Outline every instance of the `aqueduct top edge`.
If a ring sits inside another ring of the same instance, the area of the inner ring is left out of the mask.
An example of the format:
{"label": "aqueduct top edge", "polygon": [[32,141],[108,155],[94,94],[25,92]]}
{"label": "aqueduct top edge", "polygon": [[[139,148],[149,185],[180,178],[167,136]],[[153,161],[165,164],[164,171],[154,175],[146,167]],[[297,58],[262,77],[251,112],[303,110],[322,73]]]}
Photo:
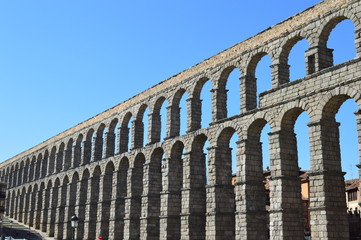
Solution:
{"label": "aqueduct top edge", "polygon": [[270,27],[254,36],[247,39],[191,67],[163,81],[125,101],[91,118],[80,123],[75,126],[64,131],[53,137],[48,139],[41,143],[7,160],[0,164],[0,168],[16,160],[42,148],[49,144],[87,127],[129,107],[159,92],[168,87],[179,83],[184,80],[188,79],[210,68],[214,67],[243,53],[249,51],[266,42],[278,37],[283,34],[310,22],[320,16],[324,15],[328,12],[341,7],[352,1],[350,0],[325,0],[271,27]]}

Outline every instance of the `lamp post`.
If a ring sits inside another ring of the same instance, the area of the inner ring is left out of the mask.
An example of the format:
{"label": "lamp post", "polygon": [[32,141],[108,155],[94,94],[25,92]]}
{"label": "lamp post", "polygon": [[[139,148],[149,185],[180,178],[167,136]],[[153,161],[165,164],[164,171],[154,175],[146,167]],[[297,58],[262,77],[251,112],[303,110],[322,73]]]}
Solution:
{"label": "lamp post", "polygon": [[0,239],[2,240],[2,226],[3,222],[2,221],[2,216],[0,219]]}
{"label": "lamp post", "polygon": [[4,207],[1,207],[0,205],[0,240],[2,240],[2,237],[3,233],[2,235],[3,225],[3,219],[4,211],[5,211]]}
{"label": "lamp post", "polygon": [[10,239],[12,240],[13,239],[12,234],[13,233],[12,228],[13,221],[10,221]]}
{"label": "lamp post", "polygon": [[79,220],[77,216],[75,215],[71,217],[71,226],[73,230],[72,233],[72,240],[76,239],[75,238],[75,230],[78,226],[78,220]]}

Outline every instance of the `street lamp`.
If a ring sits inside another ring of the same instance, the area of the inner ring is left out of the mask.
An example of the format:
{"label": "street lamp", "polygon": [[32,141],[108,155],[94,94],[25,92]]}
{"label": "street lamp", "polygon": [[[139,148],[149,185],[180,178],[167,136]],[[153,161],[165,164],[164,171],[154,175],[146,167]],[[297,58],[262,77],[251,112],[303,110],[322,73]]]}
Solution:
{"label": "street lamp", "polygon": [[75,230],[78,226],[78,222],[79,220],[77,216],[75,215],[71,217],[71,226],[73,230],[72,239],[73,240],[74,240],[75,236]]}
{"label": "street lamp", "polygon": [[0,219],[0,239],[2,240],[2,226],[3,222],[2,221],[2,216]]}
{"label": "street lamp", "polygon": [[14,238],[12,236],[13,232],[12,227],[13,221],[10,221],[10,238],[11,240]]}
{"label": "street lamp", "polygon": [[4,212],[5,211],[4,207],[0,206],[0,239],[2,240],[2,236],[3,224],[2,226],[3,222],[3,218]]}

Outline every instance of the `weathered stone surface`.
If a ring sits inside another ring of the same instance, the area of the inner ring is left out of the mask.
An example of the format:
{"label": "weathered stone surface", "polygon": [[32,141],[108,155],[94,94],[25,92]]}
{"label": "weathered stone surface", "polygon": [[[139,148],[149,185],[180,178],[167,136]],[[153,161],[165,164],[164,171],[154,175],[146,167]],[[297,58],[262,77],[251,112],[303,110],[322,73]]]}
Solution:
{"label": "weathered stone surface", "polygon": [[[76,213],[80,220],[75,239],[95,239],[100,234],[106,239],[160,239],[164,240],[235,239],[259,240],[264,239],[303,239],[303,228],[301,216],[300,185],[298,178],[297,151],[296,139],[293,128],[295,120],[304,110],[310,118],[309,131],[311,158],[310,187],[310,208],[312,240],[348,239],[348,229],[339,143],[339,126],[334,117],[342,103],[350,97],[360,105],[361,81],[361,56],[360,34],[361,2],[350,0],[326,0],[303,12],[190,68],[122,103],[0,164],[0,179],[8,183],[7,200],[7,212],[9,216],[48,233],[58,239],[69,239],[71,235],[69,218]],[[352,19],[355,29],[356,59],[334,66],[332,50],[327,48],[327,39],[333,27],[345,18]],[[288,55],[294,44],[305,36],[310,46],[305,55],[307,76],[294,82],[289,81]],[[272,128],[269,138],[271,166],[269,214],[265,209],[260,132],[267,123]],[[225,88],[228,75],[235,68],[240,69],[240,115],[227,116],[227,92]],[[267,54],[271,57],[272,89],[261,93],[257,104],[255,70],[259,59]],[[202,102],[200,95],[203,85],[208,80],[212,82],[212,122],[207,128],[201,128]],[[238,134],[237,151],[237,180],[234,187],[231,183],[231,151],[229,141],[233,134]],[[180,116],[179,101],[187,93],[187,134],[179,136]],[[159,111],[164,101],[168,103],[166,139],[160,139],[161,120]],[[361,140],[361,124],[359,110],[356,114],[358,135]],[[149,124],[147,144],[143,146],[145,124]],[[146,108],[149,108],[148,122],[142,122]],[[210,147],[203,151],[206,141]]]}

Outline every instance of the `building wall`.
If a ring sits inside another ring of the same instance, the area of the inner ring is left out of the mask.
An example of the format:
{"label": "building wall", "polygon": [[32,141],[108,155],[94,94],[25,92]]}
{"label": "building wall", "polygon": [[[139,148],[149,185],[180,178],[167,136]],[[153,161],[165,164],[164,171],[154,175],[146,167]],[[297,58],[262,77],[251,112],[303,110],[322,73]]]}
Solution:
{"label": "building wall", "polygon": [[307,181],[303,182],[301,184],[301,193],[302,199],[309,199],[309,182]]}
{"label": "building wall", "polygon": [[[69,239],[71,235],[69,219],[75,213],[80,219],[76,239],[94,239],[101,234],[107,239],[268,239],[304,239],[303,222],[300,217],[302,210],[296,140],[293,128],[296,119],[304,111],[310,117],[309,130],[311,158],[310,185],[310,212],[312,239],[348,239],[348,231],[343,174],[341,170],[338,125],[334,117],[343,102],[351,98],[360,106],[361,88],[360,31],[361,1],[341,0],[326,0],[252,37],[170,78],[126,101],[0,164],[0,180],[8,182],[7,215],[48,233],[58,239]],[[355,25],[356,58],[333,67],[332,50],[327,48],[328,36],[335,25],[345,19],[350,19]],[[308,76],[290,83],[289,74],[288,55],[293,46],[301,39],[306,39],[310,46],[305,57]],[[269,142],[271,166],[269,227],[265,207],[260,132],[266,124],[270,124]],[[229,73],[236,68],[240,70],[240,114],[233,116],[227,116],[227,91],[225,87]],[[272,89],[262,93],[257,105],[255,67],[263,55],[269,55],[272,60]],[[200,93],[206,81],[212,82],[212,124],[201,129],[201,104]],[[187,92],[187,134],[179,136],[179,100]],[[238,135],[237,150],[237,182],[232,186],[231,155],[229,141],[233,134]],[[167,102],[166,139],[160,139],[160,106]],[[149,126],[147,144],[143,146],[144,124]],[[360,114],[356,113],[359,140],[361,135]],[[149,109],[148,123],[142,122],[145,109]],[[203,147],[206,142],[211,146],[207,150],[207,163]]]}

